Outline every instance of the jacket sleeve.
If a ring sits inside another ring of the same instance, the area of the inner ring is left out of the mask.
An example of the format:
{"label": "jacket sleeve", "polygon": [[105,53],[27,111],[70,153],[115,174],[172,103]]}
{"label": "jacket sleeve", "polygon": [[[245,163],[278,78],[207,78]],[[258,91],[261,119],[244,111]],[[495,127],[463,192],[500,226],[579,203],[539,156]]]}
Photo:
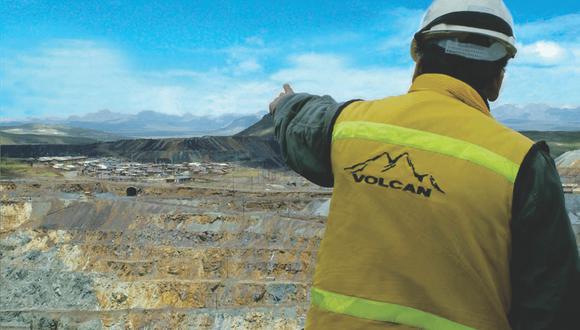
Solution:
{"label": "jacket sleeve", "polygon": [[303,93],[287,96],[280,101],[275,109],[274,116],[275,135],[280,145],[283,158],[289,167],[315,184],[326,187],[333,187],[333,177],[330,159],[330,151],[332,136],[332,128],[337,117],[342,109],[351,102],[339,103],[329,96],[317,96]]}
{"label": "jacket sleeve", "polygon": [[580,321],[577,316],[580,303],[580,264],[576,242],[567,213],[561,183],[554,162],[548,153],[546,145],[542,142],[535,145],[526,156],[516,179],[514,190],[511,230],[512,234],[512,254],[510,263],[512,288],[512,302],[510,314],[510,320],[513,329],[580,329]]}

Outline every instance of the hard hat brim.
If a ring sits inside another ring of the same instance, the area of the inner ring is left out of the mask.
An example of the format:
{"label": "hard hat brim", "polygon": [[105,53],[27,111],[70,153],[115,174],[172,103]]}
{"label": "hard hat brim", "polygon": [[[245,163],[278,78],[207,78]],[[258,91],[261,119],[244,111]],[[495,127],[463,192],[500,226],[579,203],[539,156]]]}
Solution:
{"label": "hard hat brim", "polygon": [[412,40],[411,47],[411,56],[416,63],[419,57],[417,41],[418,36],[424,40],[431,39],[442,39],[450,37],[468,34],[475,34],[494,39],[502,43],[505,47],[510,57],[514,58],[518,50],[515,46],[515,38],[495,31],[484,29],[463,26],[444,24],[440,24],[432,27],[430,30],[422,32]]}
{"label": "hard hat brim", "polygon": [[460,35],[469,34],[475,34],[494,39],[503,44],[512,58],[517,54],[517,49],[515,46],[515,38],[511,36],[508,36],[502,33],[491,30],[455,25],[443,24],[439,24],[426,31],[420,33],[422,38],[429,39],[438,39]]}

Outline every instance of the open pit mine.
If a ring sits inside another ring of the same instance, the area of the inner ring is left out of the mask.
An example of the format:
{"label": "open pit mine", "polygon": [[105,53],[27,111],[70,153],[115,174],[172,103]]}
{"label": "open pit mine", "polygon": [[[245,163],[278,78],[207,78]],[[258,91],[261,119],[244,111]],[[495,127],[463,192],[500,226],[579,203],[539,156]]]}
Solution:
{"label": "open pit mine", "polygon": [[186,184],[164,179],[155,181],[106,179],[87,175],[71,177],[70,171],[60,170],[68,176],[3,180],[0,186],[1,203],[0,250],[0,329],[299,329],[303,327],[317,248],[322,237],[330,193],[286,172],[231,167],[192,175]]}

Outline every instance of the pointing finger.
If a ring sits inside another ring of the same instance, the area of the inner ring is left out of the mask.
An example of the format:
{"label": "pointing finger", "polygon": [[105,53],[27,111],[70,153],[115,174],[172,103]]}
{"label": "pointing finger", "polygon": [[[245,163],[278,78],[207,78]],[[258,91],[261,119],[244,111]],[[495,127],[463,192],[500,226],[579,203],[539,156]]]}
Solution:
{"label": "pointing finger", "polygon": [[287,83],[283,85],[284,92],[287,93],[293,94],[294,92],[290,85]]}

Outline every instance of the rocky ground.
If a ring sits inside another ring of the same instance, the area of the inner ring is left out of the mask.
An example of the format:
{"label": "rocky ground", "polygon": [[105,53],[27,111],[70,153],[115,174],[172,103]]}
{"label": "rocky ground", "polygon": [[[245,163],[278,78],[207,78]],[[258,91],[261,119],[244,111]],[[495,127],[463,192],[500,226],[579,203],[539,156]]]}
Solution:
{"label": "rocky ground", "polygon": [[140,186],[140,197],[123,197],[126,184],[70,181],[51,179],[44,182],[3,182],[2,220],[0,230],[0,328],[52,329],[139,328],[175,329],[180,328],[211,329],[300,329],[304,323],[308,292],[318,245],[324,228],[324,217],[314,214],[329,195],[328,191],[303,187],[264,184],[251,187],[238,182],[235,191],[228,186],[213,188],[191,186]]}

